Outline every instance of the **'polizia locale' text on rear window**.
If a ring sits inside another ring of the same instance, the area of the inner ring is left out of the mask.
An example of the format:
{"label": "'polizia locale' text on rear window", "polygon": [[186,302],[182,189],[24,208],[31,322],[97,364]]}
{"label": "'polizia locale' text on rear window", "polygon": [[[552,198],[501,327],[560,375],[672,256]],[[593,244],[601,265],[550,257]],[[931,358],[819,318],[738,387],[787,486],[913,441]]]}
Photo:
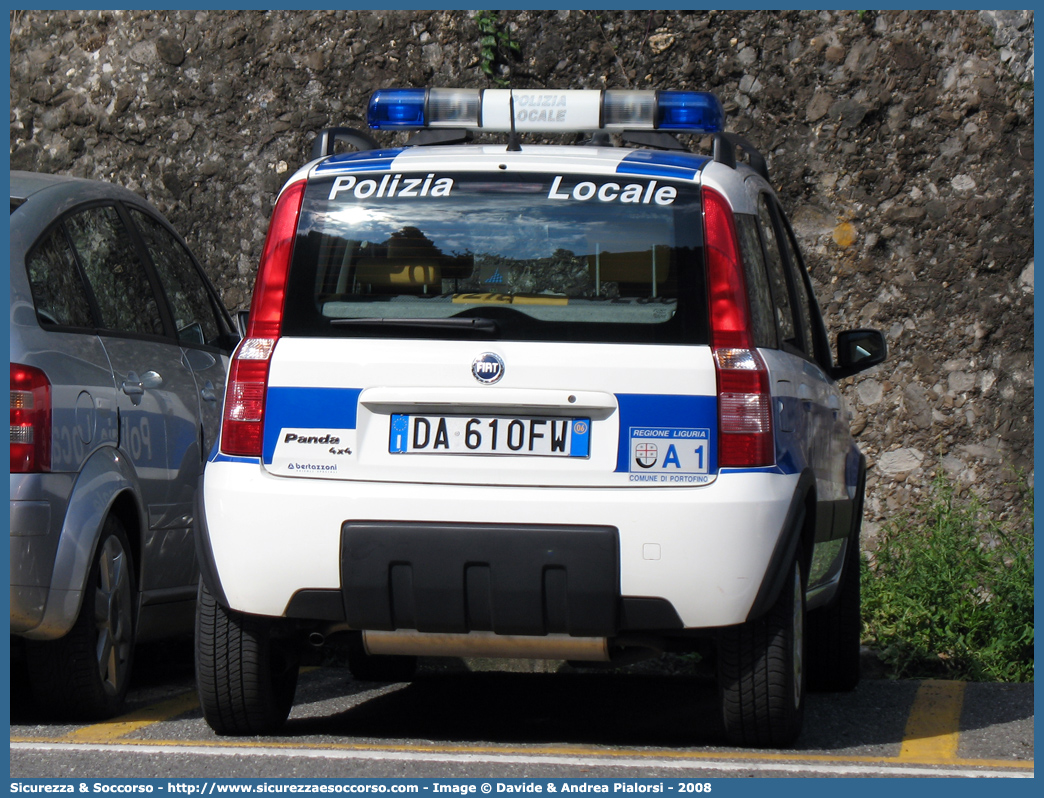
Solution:
{"label": "'polizia locale' text on rear window", "polygon": [[304,194],[283,331],[285,335],[371,336],[379,326],[381,336],[644,343],[700,343],[706,340],[706,316],[701,264],[702,227],[698,191],[693,187],[649,179],[553,174],[506,175],[494,181],[484,174],[450,173],[368,175],[364,172],[311,181]]}

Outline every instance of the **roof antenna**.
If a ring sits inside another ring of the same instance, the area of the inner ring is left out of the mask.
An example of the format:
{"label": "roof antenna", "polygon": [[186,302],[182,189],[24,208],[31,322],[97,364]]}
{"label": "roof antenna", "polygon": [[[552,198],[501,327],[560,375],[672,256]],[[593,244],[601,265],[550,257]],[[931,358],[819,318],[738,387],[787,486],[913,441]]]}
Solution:
{"label": "roof antenna", "polygon": [[515,116],[513,90],[509,90],[509,99],[510,129],[507,150],[509,152],[520,152],[521,148],[515,126]]}

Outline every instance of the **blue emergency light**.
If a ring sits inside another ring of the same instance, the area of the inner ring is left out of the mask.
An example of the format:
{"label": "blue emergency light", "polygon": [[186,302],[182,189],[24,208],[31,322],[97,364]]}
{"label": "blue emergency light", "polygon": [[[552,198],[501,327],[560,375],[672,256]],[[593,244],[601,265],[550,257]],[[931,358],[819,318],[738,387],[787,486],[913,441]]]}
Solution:
{"label": "blue emergency light", "polygon": [[370,128],[385,130],[415,130],[425,128],[451,128],[497,132],[588,132],[600,130],[656,130],[709,134],[722,132],[724,128],[724,109],[714,93],[689,91],[625,90],[431,89],[383,89],[374,92],[369,103],[368,122]]}

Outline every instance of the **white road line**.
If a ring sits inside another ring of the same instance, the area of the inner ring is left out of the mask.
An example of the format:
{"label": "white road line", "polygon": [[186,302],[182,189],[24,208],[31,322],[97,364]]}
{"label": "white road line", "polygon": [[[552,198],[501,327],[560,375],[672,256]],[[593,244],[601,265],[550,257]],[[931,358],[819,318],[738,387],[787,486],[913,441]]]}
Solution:
{"label": "white road line", "polygon": [[1033,771],[919,766],[899,766],[847,763],[831,764],[821,763],[737,761],[698,759],[644,759],[583,756],[429,752],[421,751],[383,751],[339,749],[278,748],[228,746],[83,744],[42,742],[15,742],[10,745],[11,751],[68,751],[119,754],[185,754],[205,756],[242,758],[247,756],[298,759],[364,760],[502,764],[557,765],[609,768],[613,767],[684,771],[716,770],[729,772],[790,773],[859,777],[896,776],[1006,778],[1034,778]]}

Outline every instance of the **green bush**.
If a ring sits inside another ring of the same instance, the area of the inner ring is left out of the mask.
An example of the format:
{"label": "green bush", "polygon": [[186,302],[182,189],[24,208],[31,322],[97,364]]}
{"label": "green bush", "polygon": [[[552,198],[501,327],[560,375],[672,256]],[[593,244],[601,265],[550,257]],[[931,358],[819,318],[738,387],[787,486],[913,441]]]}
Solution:
{"label": "green bush", "polygon": [[950,482],[938,477],[923,505],[885,525],[877,549],[864,559],[862,574],[864,643],[877,650],[895,678],[926,677],[987,681],[1033,681],[1034,645],[1033,491],[1023,486],[1019,511],[1002,520],[995,519],[975,497],[959,498]]}
{"label": "green bush", "polygon": [[476,12],[472,18],[478,27],[480,35],[479,43],[480,49],[479,66],[482,72],[498,86],[504,88],[509,86],[510,81],[497,75],[497,67],[508,64],[510,60],[517,59],[521,52],[520,44],[513,38],[506,26],[502,24],[499,18],[499,11],[491,10],[481,10]]}

